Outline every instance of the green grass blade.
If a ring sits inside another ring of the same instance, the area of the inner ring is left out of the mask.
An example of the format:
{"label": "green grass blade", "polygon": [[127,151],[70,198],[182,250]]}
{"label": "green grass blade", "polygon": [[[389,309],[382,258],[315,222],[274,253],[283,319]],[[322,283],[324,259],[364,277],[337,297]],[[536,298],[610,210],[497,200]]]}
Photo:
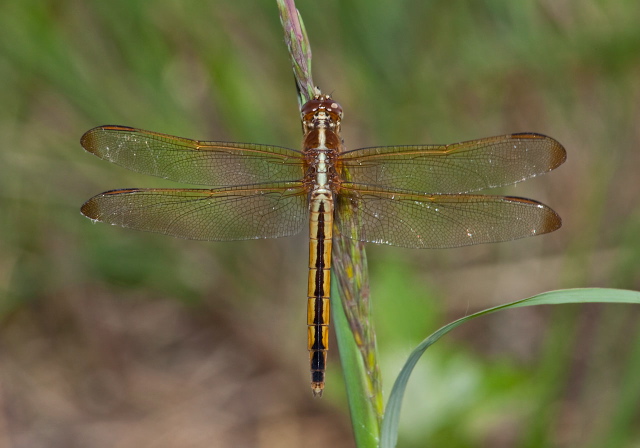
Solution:
{"label": "green grass blade", "polygon": [[372,404],[366,367],[355,340],[345,313],[341,299],[338,292],[337,281],[332,281],[331,291],[332,303],[332,315],[346,387],[347,395],[356,445],[359,448],[378,448],[379,432],[378,415]]}
{"label": "green grass blade", "polygon": [[472,319],[501,310],[528,306],[543,305],[554,305],[576,303],[631,303],[640,304],[640,292],[634,291],[614,289],[584,288],[586,289],[576,289],[560,290],[544,293],[511,303],[481,311],[457,320],[439,329],[419,344],[410,355],[397,378],[392,389],[386,409],[381,432],[381,448],[394,448],[397,442],[399,418],[404,395],[409,378],[416,364],[426,349],[436,342],[443,336],[458,326]]}

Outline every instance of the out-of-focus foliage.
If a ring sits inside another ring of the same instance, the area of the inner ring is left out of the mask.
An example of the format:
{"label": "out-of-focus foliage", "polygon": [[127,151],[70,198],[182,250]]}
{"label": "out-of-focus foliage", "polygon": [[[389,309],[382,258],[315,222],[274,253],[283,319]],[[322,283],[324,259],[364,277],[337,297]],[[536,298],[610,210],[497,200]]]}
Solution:
{"label": "out-of-focus foliage", "polygon": [[[258,142],[298,148],[301,141],[295,89],[275,2],[248,0],[6,1],[0,3],[0,265],[0,436],[17,446],[316,446],[351,446],[336,353],[332,353],[328,388],[322,401],[309,399],[304,318],[307,250],[304,237],[233,243],[199,243],[93,224],[79,215],[79,206],[92,195],[111,188],[170,185],[163,181],[138,175],[85,154],[77,142],[84,131],[99,124],[122,124],[196,138]],[[347,146],[451,142],[511,132],[534,131],[551,135],[566,146],[570,158],[558,171],[507,189],[509,194],[532,197],[551,205],[564,219],[564,227],[555,234],[509,243],[444,251],[415,251],[370,246],[372,297],[385,378],[393,377],[412,348],[436,327],[476,310],[560,287],[599,286],[640,289],[640,126],[640,4],[636,1],[364,1],[300,2],[299,6],[312,44],[314,80],[345,107],[344,132]],[[420,362],[402,415],[401,446],[494,447],[589,446],[630,447],[640,443],[640,343],[638,311],[630,306],[593,306],[520,310],[492,316],[451,335]]]}

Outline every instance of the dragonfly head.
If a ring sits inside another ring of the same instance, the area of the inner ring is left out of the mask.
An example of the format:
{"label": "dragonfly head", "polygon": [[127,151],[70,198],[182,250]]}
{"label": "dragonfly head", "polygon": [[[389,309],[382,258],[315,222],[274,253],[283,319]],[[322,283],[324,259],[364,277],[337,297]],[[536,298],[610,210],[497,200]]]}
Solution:
{"label": "dragonfly head", "polygon": [[327,127],[336,131],[340,130],[340,123],[343,116],[342,107],[328,95],[318,95],[301,107],[301,117],[305,131],[323,126]]}

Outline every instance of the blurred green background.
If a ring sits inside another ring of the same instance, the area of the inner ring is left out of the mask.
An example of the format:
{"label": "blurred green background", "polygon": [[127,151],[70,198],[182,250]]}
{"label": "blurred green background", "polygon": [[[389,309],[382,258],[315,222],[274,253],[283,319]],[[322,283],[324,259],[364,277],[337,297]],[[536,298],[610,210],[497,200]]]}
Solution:
{"label": "blurred green background", "polygon": [[[305,317],[306,235],[287,239],[224,243],[193,242],[91,223],[79,214],[79,206],[90,196],[112,188],[170,185],[94,158],[80,149],[79,138],[88,128],[103,124],[121,124],[199,139],[256,142],[299,148],[301,139],[295,88],[275,2],[251,0],[4,0],[0,12],[0,447],[353,447],[337,353],[331,351],[328,388],[322,400],[312,400],[308,384]],[[325,0],[298,4],[312,43],[315,82],[345,109],[344,132],[348,148],[372,145],[452,142],[506,133],[532,131],[551,135],[567,147],[569,161],[557,171],[504,190],[510,194],[535,198],[549,204],[564,218],[563,228],[554,234],[507,243],[440,251],[417,251],[369,245],[372,297],[385,385],[388,389],[411,348],[439,326],[473,311],[556,288],[598,286],[640,289],[640,4],[637,0],[427,1]],[[523,309],[493,315],[460,328],[428,352],[417,369],[403,410],[400,447],[640,447],[640,310],[636,307],[587,305]]]}

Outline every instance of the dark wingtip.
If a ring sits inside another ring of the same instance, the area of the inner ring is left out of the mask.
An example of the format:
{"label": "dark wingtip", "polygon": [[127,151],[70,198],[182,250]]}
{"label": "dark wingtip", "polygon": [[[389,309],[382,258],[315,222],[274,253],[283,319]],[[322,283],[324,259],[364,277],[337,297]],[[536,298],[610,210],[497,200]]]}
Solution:
{"label": "dark wingtip", "polygon": [[95,203],[94,198],[91,198],[82,205],[80,210],[82,215],[92,220],[98,220],[99,216],[97,208],[95,207]]}
{"label": "dark wingtip", "polygon": [[137,188],[127,188],[125,189],[118,189],[106,191],[95,196],[86,201],[81,207],[80,212],[86,217],[93,220],[101,220],[102,213],[101,210],[101,204],[104,204],[104,197],[113,196],[140,192],[141,190]]}
{"label": "dark wingtip", "polygon": [[95,148],[95,135],[97,131],[101,130],[102,127],[97,127],[92,129],[91,129],[83,134],[80,140],[81,145],[87,152],[94,153],[93,149]]}
{"label": "dark wingtip", "polygon": [[553,170],[563,164],[567,159],[567,152],[563,145],[553,138],[543,134],[531,132],[526,132],[522,133],[515,133],[510,135],[514,138],[521,139],[532,139],[545,140],[549,143],[551,156],[549,170]]}
{"label": "dark wingtip", "polygon": [[548,206],[536,200],[514,196],[505,196],[505,200],[526,204],[540,208],[544,210],[544,214],[541,215],[539,221],[531,231],[531,236],[545,234],[553,232],[562,227],[562,220],[560,215]]}
{"label": "dark wingtip", "polygon": [[561,228],[562,224],[562,220],[559,214],[552,209],[548,206],[539,202],[538,205],[539,207],[543,207],[545,209],[546,215],[540,225],[535,232],[537,235],[550,233],[555,231]]}
{"label": "dark wingtip", "polygon": [[566,150],[563,145],[556,140],[550,137],[546,137],[551,141],[553,145],[554,156],[552,160],[552,164],[551,168],[552,170],[563,164],[567,159],[567,154]]}
{"label": "dark wingtip", "polygon": [[559,214],[554,211],[553,209],[549,208],[549,209],[551,213],[549,218],[547,221],[548,226],[547,228],[547,232],[544,233],[549,233],[559,229],[562,227],[562,219]]}
{"label": "dark wingtip", "polygon": [[132,127],[117,125],[103,125],[91,129],[83,134],[80,141],[82,147],[87,151],[91,153],[95,154],[98,148],[96,142],[96,136],[101,132],[107,131],[130,132],[137,131],[137,129]]}

